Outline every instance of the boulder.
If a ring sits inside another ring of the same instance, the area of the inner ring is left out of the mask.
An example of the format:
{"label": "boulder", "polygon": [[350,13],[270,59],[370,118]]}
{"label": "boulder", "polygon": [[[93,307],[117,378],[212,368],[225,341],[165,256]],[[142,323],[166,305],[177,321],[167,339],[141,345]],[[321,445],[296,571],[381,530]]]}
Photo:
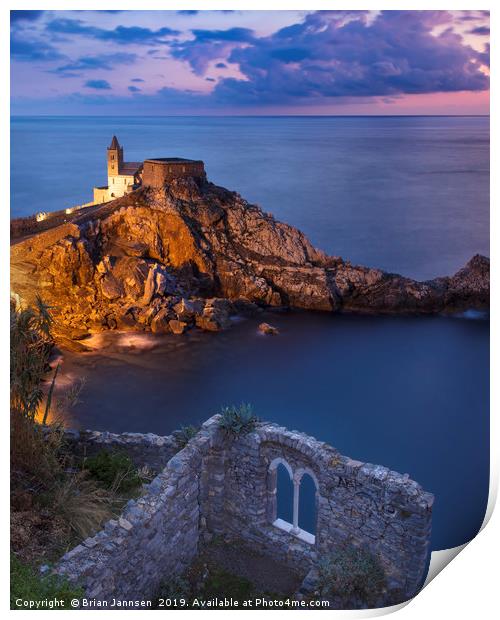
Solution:
{"label": "boulder", "polygon": [[142,300],[142,305],[146,306],[150,303],[155,293],[156,283],[156,271],[155,267],[151,267],[148,274],[145,284],[144,292]]}
{"label": "boulder", "polygon": [[261,333],[268,335],[275,335],[279,334],[279,329],[274,326],[273,326],[266,322],[263,322],[259,324],[258,329]]}
{"label": "boulder", "polygon": [[113,275],[108,273],[102,279],[100,283],[102,295],[109,300],[114,300],[123,296],[124,292],[123,286],[121,282],[114,277]]}
{"label": "boulder", "polygon": [[196,326],[201,329],[205,331],[210,331],[214,332],[221,331],[223,328],[220,323],[213,318],[208,316],[201,315],[203,316],[196,316]]}
{"label": "boulder", "polygon": [[202,314],[204,307],[204,302],[201,300],[189,300],[185,298],[182,298],[181,301],[174,305],[173,308],[174,311],[177,315],[179,320],[186,321],[193,319],[196,314]]}
{"label": "boulder", "polygon": [[168,314],[168,309],[162,308],[153,318],[151,321],[151,331],[154,333],[167,333],[171,331],[171,326],[169,325]]}
{"label": "boulder", "polygon": [[179,334],[178,335],[182,334],[187,330],[188,326],[186,322],[173,319],[168,322],[171,331],[175,334]]}

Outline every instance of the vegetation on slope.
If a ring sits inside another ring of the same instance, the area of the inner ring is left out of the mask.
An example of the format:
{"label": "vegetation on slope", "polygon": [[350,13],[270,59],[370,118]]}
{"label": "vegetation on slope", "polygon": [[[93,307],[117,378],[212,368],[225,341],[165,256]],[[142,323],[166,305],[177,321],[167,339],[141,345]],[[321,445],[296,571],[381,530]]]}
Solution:
{"label": "vegetation on slope", "polygon": [[[37,596],[42,593],[68,588],[52,578],[40,577],[39,566],[53,562],[83,539],[94,534],[110,518],[120,512],[123,505],[140,488],[142,480],[127,456],[104,453],[86,461],[76,458],[65,443],[62,425],[56,421],[49,424],[40,423],[49,419],[49,410],[57,411],[60,403],[54,402],[53,391],[56,373],[51,376],[49,362],[53,344],[51,333],[52,319],[49,308],[38,298],[34,308],[21,308],[11,304],[11,389],[10,393],[11,421],[11,506],[12,596]],[[75,400],[77,396],[73,390],[63,398],[66,402]]]}

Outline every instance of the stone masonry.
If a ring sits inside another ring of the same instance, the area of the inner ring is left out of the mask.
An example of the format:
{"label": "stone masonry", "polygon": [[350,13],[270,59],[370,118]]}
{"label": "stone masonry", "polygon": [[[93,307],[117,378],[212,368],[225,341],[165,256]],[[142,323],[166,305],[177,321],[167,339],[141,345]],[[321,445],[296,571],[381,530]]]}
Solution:
{"label": "stone masonry", "polygon": [[[206,421],[196,436],[179,452],[173,437],[131,434],[119,435],[86,432],[81,437],[73,436],[73,442],[93,451],[98,446],[120,446],[130,452],[136,463],[159,470],[163,461],[165,465],[139,499],[130,501],[119,519],[109,521],[103,530],[63,556],[55,571],[82,585],[88,597],[106,600],[111,598],[146,599],[154,595],[161,581],[181,575],[195,557],[204,543],[216,535],[239,539],[310,577],[318,559],[344,541],[366,546],[380,557],[392,587],[401,590],[407,599],[416,594],[423,580],[428,558],[433,497],[408,477],[379,465],[365,464],[341,455],[336,449],[307,435],[268,423],[259,423],[253,432],[237,437],[228,436],[219,426],[219,417],[215,416]],[[310,475],[316,487],[316,524],[315,536],[276,518],[276,469],[281,464],[286,468],[297,490],[304,475]]]}

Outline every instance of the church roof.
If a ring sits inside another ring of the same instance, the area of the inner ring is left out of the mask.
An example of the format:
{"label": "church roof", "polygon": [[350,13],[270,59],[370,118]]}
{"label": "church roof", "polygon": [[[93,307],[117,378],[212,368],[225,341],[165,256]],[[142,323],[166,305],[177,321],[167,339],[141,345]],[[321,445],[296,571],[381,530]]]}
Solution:
{"label": "church roof", "polygon": [[136,173],[142,166],[142,162],[123,162],[123,163],[120,167],[120,175],[132,175]]}
{"label": "church roof", "polygon": [[119,149],[120,147],[118,140],[114,134],[109,149]]}

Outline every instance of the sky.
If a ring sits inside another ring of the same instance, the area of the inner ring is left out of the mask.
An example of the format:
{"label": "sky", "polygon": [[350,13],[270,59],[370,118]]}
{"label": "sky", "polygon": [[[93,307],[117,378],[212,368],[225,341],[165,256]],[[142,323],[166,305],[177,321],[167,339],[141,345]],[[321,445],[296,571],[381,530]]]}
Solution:
{"label": "sky", "polygon": [[19,11],[11,11],[11,114],[108,115],[143,115],[366,114],[489,114],[489,12],[485,11],[46,11]]}

